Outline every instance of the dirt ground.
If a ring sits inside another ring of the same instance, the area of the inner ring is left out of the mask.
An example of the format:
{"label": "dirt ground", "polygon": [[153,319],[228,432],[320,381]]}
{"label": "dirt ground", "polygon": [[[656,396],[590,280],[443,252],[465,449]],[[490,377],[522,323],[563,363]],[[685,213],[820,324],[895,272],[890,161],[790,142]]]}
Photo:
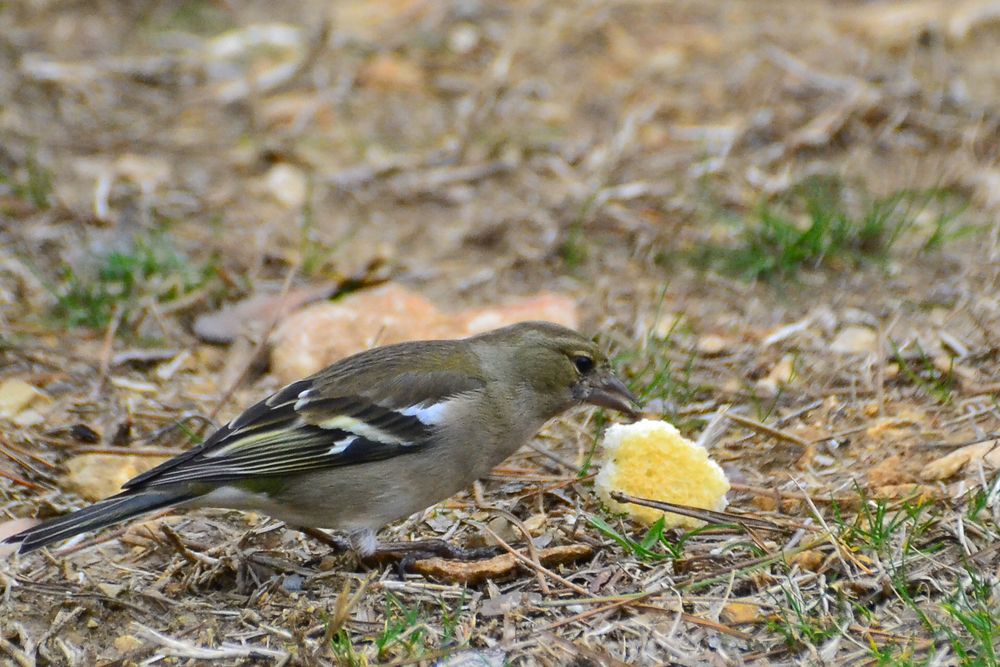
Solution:
{"label": "dirt ground", "polygon": [[[248,344],[210,344],[193,335],[195,318],[248,295],[308,285],[393,279],[453,309],[499,303],[543,290],[570,294],[647,407],[694,439],[725,410],[707,444],[731,478],[730,509],[773,521],[781,530],[761,532],[734,525],[661,536],[603,509],[593,495],[590,456],[610,415],[579,412],[557,421],[481,485],[383,532],[391,540],[442,536],[461,545],[483,544],[494,530],[517,546],[522,535],[499,507],[523,522],[541,546],[589,545],[590,559],[475,584],[364,567],[260,516],[218,510],[171,514],[2,564],[0,662],[13,665],[252,664],[726,665],[743,664],[996,665],[1000,654],[1000,452],[1000,300],[1000,6],[993,0],[891,2],[512,2],[377,0],[366,2],[83,2],[36,0],[0,5],[0,521],[61,513],[85,505],[66,463],[89,451],[128,465],[174,451],[280,385]],[[9,379],[41,390],[25,409],[11,410]]]}

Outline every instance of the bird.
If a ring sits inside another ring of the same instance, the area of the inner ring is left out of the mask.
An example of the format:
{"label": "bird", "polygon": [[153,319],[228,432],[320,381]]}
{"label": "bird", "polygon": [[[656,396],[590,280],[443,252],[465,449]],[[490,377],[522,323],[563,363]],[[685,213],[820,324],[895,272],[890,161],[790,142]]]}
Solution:
{"label": "bird", "polygon": [[578,332],[553,323],[538,321],[515,324],[462,339],[412,341],[372,348],[343,359],[309,377],[286,385],[213,432],[203,443],[125,482],[120,493],[6,538],[22,555],[70,537],[120,523],[161,508],[223,508],[259,512],[304,530],[329,529],[348,536],[348,546],[360,557],[372,556],[380,546],[375,534],[384,526],[440,502],[474,483],[531,439],[547,421],[578,405],[594,405],[636,417],[638,403],[598,345]]}

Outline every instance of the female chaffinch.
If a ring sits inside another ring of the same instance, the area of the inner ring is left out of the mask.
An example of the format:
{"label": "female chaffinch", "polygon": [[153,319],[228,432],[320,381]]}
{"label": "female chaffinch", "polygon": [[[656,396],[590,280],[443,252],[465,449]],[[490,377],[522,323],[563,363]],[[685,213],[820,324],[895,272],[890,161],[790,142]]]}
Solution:
{"label": "female chaffinch", "polygon": [[331,528],[349,533],[353,548],[364,558],[376,550],[375,530],[447,498],[484,475],[523,445],[550,419],[575,406],[590,403],[634,415],[635,398],[613,372],[599,346],[574,331],[551,323],[528,321],[464,339],[408,342],[372,349],[341,360],[310,377],[284,387],[214,432],[204,443],[128,481],[121,493],[8,538],[5,542],[19,544],[20,554],[165,507],[215,507],[260,511],[294,526]]}

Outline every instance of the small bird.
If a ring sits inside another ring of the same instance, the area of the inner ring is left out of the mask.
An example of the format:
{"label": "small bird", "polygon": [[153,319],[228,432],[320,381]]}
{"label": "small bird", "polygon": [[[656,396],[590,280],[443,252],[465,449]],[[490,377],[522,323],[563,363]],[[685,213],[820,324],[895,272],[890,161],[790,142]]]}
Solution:
{"label": "small bird", "polygon": [[19,553],[27,553],[54,542],[167,507],[213,507],[258,511],[300,528],[327,528],[346,533],[355,552],[364,559],[377,551],[376,531],[385,525],[426,508],[469,486],[525,444],[548,420],[575,406],[589,403],[635,416],[636,400],[595,343],[572,330],[547,322],[524,322],[463,339],[408,342],[375,348],[346,358],[305,379],[287,385],[214,432],[204,443],[126,482],[121,493],[7,538],[5,543],[19,544]]}

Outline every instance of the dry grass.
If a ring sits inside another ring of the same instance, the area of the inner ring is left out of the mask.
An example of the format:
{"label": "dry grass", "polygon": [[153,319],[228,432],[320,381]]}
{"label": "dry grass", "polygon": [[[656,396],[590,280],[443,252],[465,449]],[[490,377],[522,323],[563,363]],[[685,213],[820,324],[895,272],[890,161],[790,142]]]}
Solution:
{"label": "dry grass", "polygon": [[[776,523],[778,532],[723,526],[688,534],[650,532],[603,512],[590,491],[589,461],[606,416],[583,413],[561,420],[484,482],[481,499],[466,493],[386,531],[393,538],[437,536],[471,546],[497,536],[524,550],[514,514],[543,546],[591,544],[592,560],[470,586],[370,571],[262,518],[227,511],[170,515],[2,566],[0,651],[6,664],[425,664],[468,649],[487,664],[998,664],[1000,481],[983,457],[941,480],[926,479],[925,466],[973,441],[991,442],[1000,429],[999,117],[996,24],[976,3],[906,4],[894,14],[883,3],[755,2],[439,3],[213,3],[193,1],[102,6],[53,1],[5,5],[0,15],[0,378],[22,377],[50,395],[41,424],[0,423],[0,501],[4,517],[48,516],[84,503],[64,486],[62,465],[75,453],[113,448],[179,450],[197,433],[276,387],[273,377],[246,369],[247,346],[209,347],[190,334],[192,318],[240,296],[280,286],[293,271],[301,284],[358,275],[374,264],[447,304],[479,304],[543,288],[571,291],[649,407],[695,437],[724,408],[737,415],[711,445],[736,483],[731,506]],[[849,325],[878,332],[877,352],[837,353],[830,342]],[[815,178],[835,186],[836,196],[799,196]],[[880,218],[883,202],[906,203]]]}

